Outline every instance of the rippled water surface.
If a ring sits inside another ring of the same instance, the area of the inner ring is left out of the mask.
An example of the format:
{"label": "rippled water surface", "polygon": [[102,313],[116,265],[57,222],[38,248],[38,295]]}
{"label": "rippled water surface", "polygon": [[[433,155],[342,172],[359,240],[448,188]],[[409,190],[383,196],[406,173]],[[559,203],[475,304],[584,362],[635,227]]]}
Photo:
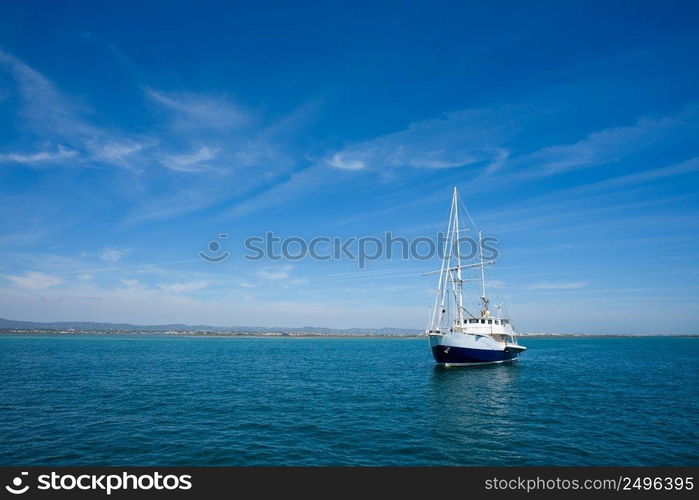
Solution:
{"label": "rippled water surface", "polygon": [[434,366],[424,339],[184,338],[160,336],[28,336],[0,335],[0,465],[621,465],[699,465],[699,338],[523,339],[529,349],[514,365],[441,369]]}

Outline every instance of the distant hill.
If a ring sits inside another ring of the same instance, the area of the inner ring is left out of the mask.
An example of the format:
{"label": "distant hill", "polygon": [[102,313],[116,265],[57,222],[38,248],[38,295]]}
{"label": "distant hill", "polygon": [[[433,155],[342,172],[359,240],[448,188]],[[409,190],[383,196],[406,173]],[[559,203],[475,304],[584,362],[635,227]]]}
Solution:
{"label": "distant hill", "polygon": [[354,335],[414,335],[422,333],[422,330],[389,328],[368,329],[360,328],[338,329],[318,327],[278,327],[236,326],[226,327],[203,325],[170,324],[156,325],[137,325],[125,323],[77,322],[36,322],[12,320],[0,318],[0,330],[37,330],[56,331],[75,330],[81,332],[99,331],[126,332],[166,332],[170,331],[181,332],[242,333],[254,334],[258,333],[307,334]]}

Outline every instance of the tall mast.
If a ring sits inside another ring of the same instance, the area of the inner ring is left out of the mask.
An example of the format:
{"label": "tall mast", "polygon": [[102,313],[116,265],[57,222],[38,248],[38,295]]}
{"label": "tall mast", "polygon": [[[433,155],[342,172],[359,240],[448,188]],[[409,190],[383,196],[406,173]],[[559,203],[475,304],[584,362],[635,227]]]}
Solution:
{"label": "tall mast", "polygon": [[458,213],[458,193],[455,185],[453,196],[454,226],[454,240],[456,260],[456,279],[457,291],[458,309],[457,318],[459,327],[463,325],[463,313],[464,309],[463,304],[463,289],[462,291],[463,284],[461,268],[460,245],[460,235]]}
{"label": "tall mast", "polygon": [[480,259],[481,281],[481,298],[483,305],[482,316],[487,317],[489,316],[489,301],[486,295],[485,279],[484,266],[483,254],[482,235],[482,231],[479,231],[479,255]]}
{"label": "tall mast", "polygon": [[431,330],[439,329],[442,317],[445,310],[445,303],[447,287],[447,282],[449,271],[451,256],[451,252],[450,248],[454,219],[454,205],[452,204],[449,217],[448,227],[446,233],[447,237],[444,248],[444,254],[442,259],[441,268],[439,272],[439,278],[436,297],[430,325]]}

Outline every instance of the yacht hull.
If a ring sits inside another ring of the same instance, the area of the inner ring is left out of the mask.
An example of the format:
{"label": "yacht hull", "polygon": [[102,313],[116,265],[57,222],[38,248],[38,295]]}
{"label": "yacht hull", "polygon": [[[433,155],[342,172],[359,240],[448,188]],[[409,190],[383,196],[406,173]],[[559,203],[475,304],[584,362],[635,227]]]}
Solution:
{"label": "yacht hull", "polygon": [[430,335],[430,345],[433,356],[437,364],[448,366],[465,366],[506,363],[516,360],[519,354],[518,350],[509,348],[504,342],[497,342],[485,337],[459,334],[449,335]]}
{"label": "yacht hull", "polygon": [[433,357],[438,364],[448,366],[467,366],[472,365],[495,364],[513,361],[518,358],[518,353],[506,351],[483,349],[474,349],[444,346],[434,346],[432,350]]}

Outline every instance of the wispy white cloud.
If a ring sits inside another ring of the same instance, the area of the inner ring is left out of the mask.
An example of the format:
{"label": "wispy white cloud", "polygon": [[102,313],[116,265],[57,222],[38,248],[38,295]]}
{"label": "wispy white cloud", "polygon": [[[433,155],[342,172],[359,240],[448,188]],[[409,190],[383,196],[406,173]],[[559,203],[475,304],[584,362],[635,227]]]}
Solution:
{"label": "wispy white cloud", "polygon": [[[649,184],[679,176],[688,175],[699,172],[699,157],[694,157],[684,161],[665,166],[607,178],[603,180],[595,182],[562,189],[541,195],[534,198],[525,198],[521,204],[507,207],[500,211],[489,213],[487,217],[492,218],[511,217],[513,212],[521,215],[527,213],[540,212],[547,216],[553,216],[555,211],[560,215],[561,200],[565,198],[567,208],[575,202],[583,203],[588,208],[591,204],[599,211],[599,205],[603,198],[591,198],[591,196],[609,191],[617,191]],[[620,207],[616,204],[613,208],[618,211]],[[663,201],[655,199],[650,201]]]}
{"label": "wispy white cloud", "polygon": [[610,165],[661,142],[689,140],[693,142],[699,131],[699,107],[693,103],[678,113],[658,118],[641,117],[634,124],[608,128],[591,133],[584,138],[573,143],[542,147],[536,151],[513,158],[509,165],[511,169],[512,178],[519,179],[530,177],[546,177],[580,169],[599,167]]}
{"label": "wispy white cloud", "polygon": [[128,279],[124,279],[120,280],[120,283],[124,285],[126,287],[131,289],[136,288],[143,288],[144,285],[137,279],[131,278],[126,278]]}
{"label": "wispy white cloud", "polygon": [[334,153],[332,157],[326,160],[327,164],[333,167],[348,170],[360,170],[366,168],[366,162],[362,159],[356,158],[346,158],[352,153]]}
{"label": "wispy white cloud", "polygon": [[184,154],[163,156],[161,162],[164,166],[172,170],[183,172],[198,172],[207,166],[207,161],[214,159],[217,155],[217,150],[211,148],[207,146],[201,146],[195,153]]}
{"label": "wispy white cloud", "polygon": [[281,182],[277,183],[261,193],[247,199],[237,202],[233,208],[221,216],[234,218],[248,215],[264,208],[279,206],[299,197],[316,188],[338,182],[341,178],[330,173],[326,167],[312,166],[294,173]]}
{"label": "wispy white cloud", "polygon": [[15,80],[15,92],[19,98],[18,114],[24,120],[27,130],[43,141],[57,144],[57,151],[31,154],[8,154],[0,156],[4,162],[10,161],[29,165],[40,162],[60,162],[67,159],[75,159],[69,165],[88,165],[94,161],[124,167],[134,167],[124,161],[125,157],[145,148],[143,144],[116,131],[97,125],[89,116],[94,113],[87,105],[59,90],[53,82],[21,60],[0,49],[0,70],[5,69]]}
{"label": "wispy white cloud", "polygon": [[153,146],[154,141],[141,142],[130,138],[115,138],[111,139],[107,138],[102,141],[88,141],[86,146],[90,153],[91,159],[109,164],[130,167],[134,167],[134,156]]}
{"label": "wispy white cloud", "polygon": [[[279,286],[284,289],[290,289],[293,287],[304,285],[308,283],[309,279],[302,277],[292,275],[293,266],[286,264],[287,265],[275,266],[269,266],[265,267],[256,273],[257,278],[265,282],[279,282]],[[245,288],[252,288],[249,282],[245,282],[247,286],[239,285]]]}
{"label": "wispy white cloud", "polygon": [[107,248],[102,251],[100,255],[101,260],[110,263],[115,263],[119,261],[126,255],[131,251],[129,249]]}
{"label": "wispy white cloud", "polygon": [[695,173],[699,171],[699,157],[694,157],[679,163],[610,178],[590,184],[588,184],[566,190],[569,193],[573,191],[580,193],[581,192],[601,191],[609,189],[625,188],[630,186],[641,185],[668,178]]}
{"label": "wispy white cloud", "polygon": [[582,282],[557,282],[543,281],[528,286],[527,288],[531,290],[572,290],[581,289],[587,287],[590,283]]}
{"label": "wispy white cloud", "polygon": [[211,284],[207,281],[202,281],[194,281],[179,283],[158,284],[159,288],[167,292],[178,293],[184,293],[196,291],[206,288]]}
{"label": "wispy white cloud", "polygon": [[[498,235],[544,228],[555,229],[559,237],[566,231],[581,231],[593,224],[599,230],[607,226],[611,231],[615,225],[621,227],[644,220],[648,227],[654,226],[668,228],[679,223],[675,216],[658,214],[657,209],[674,206],[686,199],[684,195],[662,196],[658,194],[649,196],[649,186],[657,186],[664,180],[677,181],[673,178],[699,173],[699,156],[682,162],[611,177],[598,181],[525,197],[518,197],[479,217],[479,221]],[[652,212],[638,213],[639,209],[653,208]],[[687,219],[686,224],[691,225],[692,221]],[[660,221],[657,217],[664,217],[664,221]]]}
{"label": "wispy white cloud", "polygon": [[45,230],[36,231],[28,231],[22,232],[18,230],[14,233],[11,228],[7,228],[7,234],[0,235],[0,246],[6,248],[16,246],[33,246],[38,241],[46,235]]}
{"label": "wispy white cloud", "polygon": [[[670,140],[676,136],[697,135],[697,106],[690,106],[679,113],[655,119],[641,118],[631,125],[600,130],[572,143],[541,147],[532,153],[519,153],[511,149],[507,142],[525,125],[520,121],[526,117],[526,112],[520,112],[514,120],[512,110],[482,109],[449,114],[444,118],[413,123],[403,131],[348,145],[342,149],[331,153],[312,167],[302,170],[254,197],[240,201],[227,215],[240,216],[296,199],[320,186],[329,186],[346,181],[339,173],[346,170],[348,176],[358,172],[384,172],[399,168],[444,168],[465,166],[477,170],[472,182],[481,190],[558,174],[576,169],[597,167],[613,163],[641,149],[650,143]],[[694,159],[678,165],[643,173],[629,175],[609,182],[609,186],[638,183],[695,171]],[[481,178],[497,173],[499,182],[483,184]],[[327,176],[326,170],[338,172],[337,176]],[[360,220],[364,215],[354,216]]]}
{"label": "wispy white cloud", "polygon": [[[171,92],[141,87],[148,100],[157,107],[150,130],[136,134],[122,133],[117,126],[105,124],[103,118],[81,100],[64,93],[53,82],[21,60],[0,50],[0,71],[7,71],[14,83],[10,90],[17,98],[16,112],[32,140],[31,144],[44,144],[40,152],[0,152],[0,164],[31,166],[50,162],[58,166],[79,166],[85,168],[118,167],[110,184],[114,196],[120,197],[131,209],[126,212],[124,223],[130,225],[169,218],[199,210],[227,199],[244,199],[246,194],[267,184],[273,179],[287,176],[305,159],[286,150],[290,137],[295,136],[315,111],[316,105],[303,106],[284,116],[270,120],[241,106],[228,96],[187,92]],[[248,175],[249,169],[257,169],[256,175]]]}
{"label": "wispy white cloud", "polygon": [[445,117],[413,123],[407,129],[345,146],[342,150],[334,152],[327,156],[322,163],[331,167],[349,170],[372,169],[376,170],[402,168],[430,168],[439,169],[461,167],[479,167],[497,170],[508,156],[508,152],[501,144],[510,134],[509,128],[512,124],[505,117],[507,113],[492,109],[478,109],[447,114]]}
{"label": "wispy white cloud", "polygon": [[45,163],[56,162],[75,157],[79,154],[77,151],[59,145],[55,151],[44,151],[33,153],[0,153],[0,163],[16,163],[30,165],[41,163]]}
{"label": "wispy white cloud", "polygon": [[412,123],[404,130],[348,145],[338,151],[330,153],[321,163],[328,167],[347,170],[387,170],[399,168],[452,168],[461,167],[476,168],[482,176],[502,172],[510,180],[550,176],[573,170],[608,165],[655,143],[672,139],[681,134],[695,135],[699,129],[697,106],[689,106],[677,114],[656,118],[642,117],[632,124],[608,128],[592,132],[583,138],[571,143],[543,146],[530,153],[515,153],[508,144],[511,138],[524,128],[525,114],[514,120],[507,111],[492,109],[469,110],[449,114],[442,118]]}
{"label": "wispy white cloud", "polygon": [[306,278],[301,277],[297,278],[294,278],[290,280],[286,283],[285,288],[291,288],[292,286],[296,286],[303,285],[309,283],[309,280]]}
{"label": "wispy white cloud", "polygon": [[187,129],[194,128],[226,128],[243,126],[250,122],[250,116],[239,106],[235,104],[228,98],[221,96],[204,95],[185,92],[166,92],[147,88],[143,90],[148,97],[174,114],[174,124],[178,127]]}
{"label": "wispy white cloud", "polygon": [[43,273],[34,271],[30,271],[22,275],[14,275],[6,276],[7,279],[14,283],[18,287],[30,290],[41,290],[61,284],[61,280],[57,277]]}
{"label": "wispy white cloud", "polygon": [[699,128],[697,121],[697,110],[693,105],[677,114],[658,118],[641,118],[631,125],[608,128],[591,133],[583,139],[573,143],[544,147],[530,154],[514,159],[513,166],[522,169],[525,176],[548,176],[583,168],[598,167],[616,162],[629,155],[660,141],[668,139],[677,134],[688,131],[695,136]]}
{"label": "wispy white cloud", "polygon": [[80,116],[85,110],[58,90],[51,81],[19,59],[0,49],[0,66],[8,71],[17,83],[17,91],[22,102],[21,112],[24,118],[31,122],[32,127],[50,132],[54,136],[64,137],[85,136],[94,136],[96,129]]}
{"label": "wispy white cloud", "polygon": [[292,268],[291,264],[277,267],[266,267],[258,272],[258,276],[262,279],[271,281],[284,280],[289,279]]}
{"label": "wispy white cloud", "polygon": [[239,217],[267,208],[290,202],[321,186],[332,186],[346,181],[348,177],[357,172],[386,172],[401,168],[428,169],[440,169],[464,166],[492,174],[502,169],[510,155],[509,151],[501,145],[513,134],[514,126],[511,109],[477,109],[448,114],[442,118],[422,121],[410,125],[405,130],[345,146],[342,150],[333,152],[311,166],[298,171],[273,185],[254,197],[241,200],[225,216]]}
{"label": "wispy white cloud", "polygon": [[[286,178],[302,159],[286,150],[288,138],[297,134],[314,110],[315,106],[304,106],[280,118],[266,122],[261,115],[242,110],[229,99],[222,96],[208,96],[189,93],[167,93],[146,88],[147,95],[172,112],[171,120],[187,120],[186,129],[176,125],[161,129],[162,140],[154,154],[155,161],[171,173],[156,186],[148,186],[137,208],[128,217],[129,224],[170,218],[202,209],[225,200],[245,200],[235,212],[246,213],[255,203],[246,196],[275,179]],[[211,123],[220,125],[212,128]]]}
{"label": "wispy white cloud", "polygon": [[497,289],[503,289],[507,286],[505,282],[501,280],[493,279],[488,279],[487,284],[488,288]]}

